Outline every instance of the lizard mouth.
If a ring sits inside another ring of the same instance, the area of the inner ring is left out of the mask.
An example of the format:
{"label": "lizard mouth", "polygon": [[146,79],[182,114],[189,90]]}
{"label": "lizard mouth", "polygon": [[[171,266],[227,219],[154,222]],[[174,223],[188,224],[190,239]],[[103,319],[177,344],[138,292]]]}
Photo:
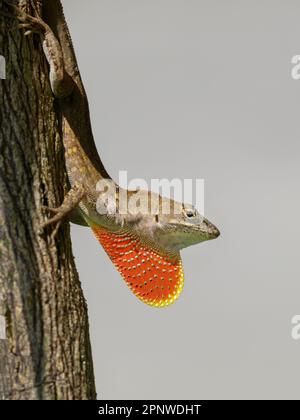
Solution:
{"label": "lizard mouth", "polygon": [[200,226],[200,229],[203,233],[207,234],[208,239],[213,239],[217,238],[220,234],[220,232],[218,228],[206,219],[204,218]]}

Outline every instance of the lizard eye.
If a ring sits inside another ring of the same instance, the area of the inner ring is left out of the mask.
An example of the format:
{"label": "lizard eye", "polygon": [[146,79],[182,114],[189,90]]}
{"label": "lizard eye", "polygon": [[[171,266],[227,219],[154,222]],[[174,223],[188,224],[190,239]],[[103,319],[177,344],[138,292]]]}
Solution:
{"label": "lizard eye", "polygon": [[195,216],[195,212],[193,210],[189,210],[186,212],[186,216],[189,218],[191,218]]}

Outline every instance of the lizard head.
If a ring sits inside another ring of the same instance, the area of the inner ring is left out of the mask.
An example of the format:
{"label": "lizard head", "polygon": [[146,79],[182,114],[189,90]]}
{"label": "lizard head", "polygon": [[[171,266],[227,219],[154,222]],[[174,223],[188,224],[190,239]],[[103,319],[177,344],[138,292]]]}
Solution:
{"label": "lizard head", "polygon": [[202,216],[199,213],[195,207],[189,204],[181,204],[175,202],[174,208],[180,204],[181,211],[177,213],[164,214],[156,216],[156,225],[153,234],[160,248],[167,249],[171,252],[177,252],[182,249],[195,244],[205,241],[217,238],[220,234],[219,230],[212,223]]}
{"label": "lizard head", "polygon": [[[140,238],[160,251],[170,254],[176,254],[182,249],[201,242],[217,238],[220,234],[219,230],[212,223],[202,216],[194,206],[190,204],[186,204],[164,197],[152,192],[140,191],[138,196],[142,198],[148,194],[147,206],[145,206],[146,212],[137,214],[134,216],[129,215],[126,219],[132,227],[132,229]],[[149,212],[151,202],[156,202],[157,204],[154,211]]]}

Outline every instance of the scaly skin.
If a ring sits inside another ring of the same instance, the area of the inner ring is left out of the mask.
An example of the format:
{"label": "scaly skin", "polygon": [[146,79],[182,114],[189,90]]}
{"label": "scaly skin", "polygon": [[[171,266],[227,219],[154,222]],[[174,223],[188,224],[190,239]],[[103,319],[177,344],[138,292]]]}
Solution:
{"label": "scaly skin", "polygon": [[[59,100],[62,119],[63,140],[65,152],[65,161],[71,188],[60,207],[55,209],[47,209],[55,214],[44,225],[56,223],[58,228],[60,221],[67,215],[74,217],[76,211],[76,223],[90,226],[96,236],[132,291],[144,302],[150,305],[160,307],[173,303],[181,293],[184,280],[181,260],[179,252],[182,248],[207,240],[216,238],[219,234],[218,229],[207,220],[200,216],[193,206],[176,202],[147,191],[126,191],[118,187],[109,177],[96,150],[91,128],[87,98],[81,80],[69,32],[64,17],[60,0],[48,0],[43,7],[43,21],[36,11],[35,18],[17,10],[18,17],[27,34],[34,32],[40,33],[43,43],[43,48],[50,67],[49,77],[53,93]],[[120,204],[125,192],[126,207],[139,198],[142,203],[156,200],[158,204],[156,215],[148,211],[120,213]],[[115,190],[111,196],[116,204],[112,211],[102,191],[97,189],[97,183],[104,179],[108,179]],[[170,212],[164,214],[164,204],[170,205]],[[103,210],[99,213],[99,202]]]}

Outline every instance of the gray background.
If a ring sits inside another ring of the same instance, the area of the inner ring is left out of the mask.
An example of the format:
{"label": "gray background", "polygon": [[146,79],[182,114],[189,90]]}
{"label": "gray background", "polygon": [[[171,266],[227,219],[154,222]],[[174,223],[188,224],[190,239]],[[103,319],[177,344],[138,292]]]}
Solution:
{"label": "gray background", "polygon": [[190,398],[299,398],[300,380],[300,342],[291,338],[291,317],[300,313],[300,267],[299,263],[300,211],[299,188],[299,130],[300,82],[291,78],[291,57],[300,53],[300,1],[146,0],[90,0],[84,3],[80,0],[63,0],[83,79],[89,98],[96,144],[109,173],[117,180],[119,169],[126,169],[130,178],[205,178],[205,213],[222,231],[220,239],[188,248],[182,252],[186,279],[184,292],[176,304],[164,310],[148,307],[132,295],[89,229],[74,226],[72,230],[74,253],[88,304],[96,379],[99,398],[115,399]]}

